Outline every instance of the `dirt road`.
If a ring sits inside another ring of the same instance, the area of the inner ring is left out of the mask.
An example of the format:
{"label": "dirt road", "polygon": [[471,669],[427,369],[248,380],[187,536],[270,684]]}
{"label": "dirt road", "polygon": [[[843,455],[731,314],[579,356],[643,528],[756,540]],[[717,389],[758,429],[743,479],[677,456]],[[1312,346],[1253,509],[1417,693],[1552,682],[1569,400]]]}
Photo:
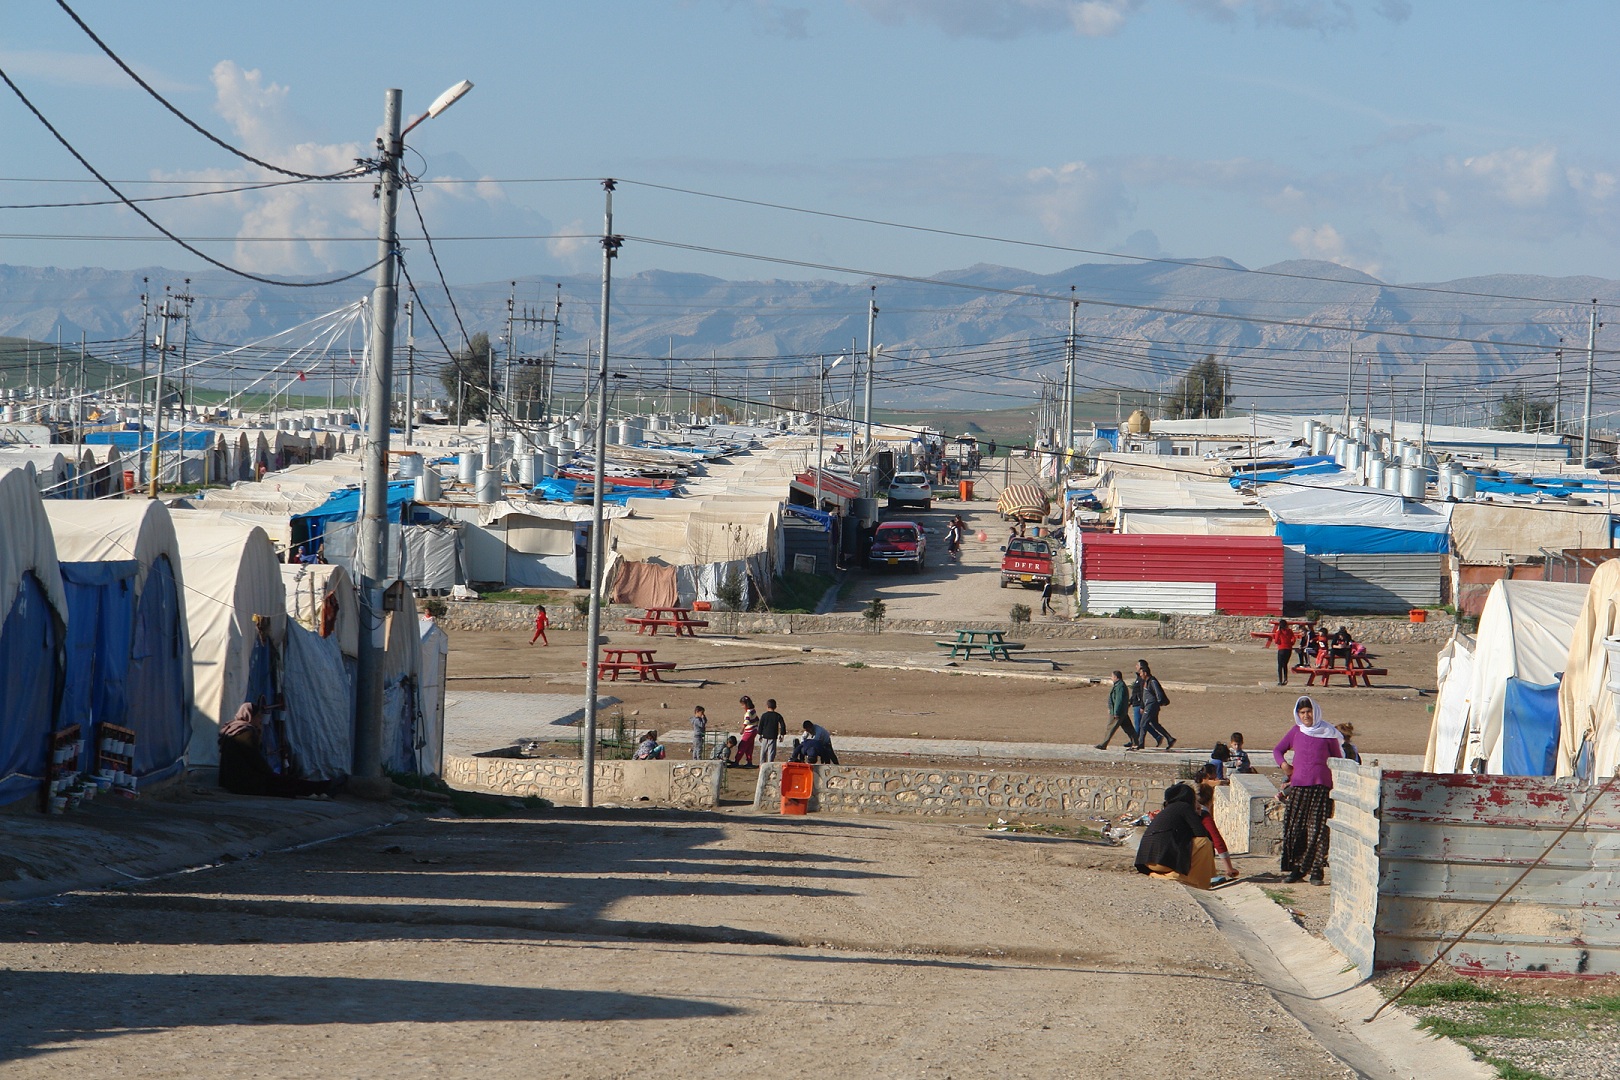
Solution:
{"label": "dirt road", "polygon": [[0,910],[0,1060],[7,1077],[159,1076],[720,1077],[835,1074],[891,1077],[1338,1077],[1348,1075],[1279,1007],[1184,889],[1127,872],[1122,849],[987,833],[983,828],[899,822],[562,813],[508,821],[426,820],[317,847],[100,893]]}

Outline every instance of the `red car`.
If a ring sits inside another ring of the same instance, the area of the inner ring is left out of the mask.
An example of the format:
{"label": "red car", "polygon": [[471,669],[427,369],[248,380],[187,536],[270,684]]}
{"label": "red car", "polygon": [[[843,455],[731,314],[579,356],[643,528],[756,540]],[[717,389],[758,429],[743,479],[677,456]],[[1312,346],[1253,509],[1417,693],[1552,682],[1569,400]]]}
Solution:
{"label": "red car", "polygon": [[1053,549],[1046,540],[1032,538],[1013,538],[1003,550],[1004,554],[1000,572],[1000,587],[1005,588],[1011,583],[1017,582],[1026,586],[1043,587],[1051,580],[1053,569]]}
{"label": "red car", "polygon": [[926,546],[926,538],[920,526],[911,521],[886,521],[877,526],[868,556],[868,564],[874,567],[909,565],[914,572],[920,572],[924,565]]}

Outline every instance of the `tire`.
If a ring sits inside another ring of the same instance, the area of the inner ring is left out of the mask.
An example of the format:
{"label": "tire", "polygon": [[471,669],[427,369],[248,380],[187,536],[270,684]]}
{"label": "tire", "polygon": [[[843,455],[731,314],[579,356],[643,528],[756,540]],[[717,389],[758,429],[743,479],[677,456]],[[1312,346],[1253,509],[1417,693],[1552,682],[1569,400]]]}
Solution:
{"label": "tire", "polygon": [[1005,577],[1001,577],[999,585],[1003,589],[1007,588],[1008,584],[1008,581]]}
{"label": "tire", "polygon": [[924,501],[920,506],[921,510],[926,511],[931,510],[931,501]]}

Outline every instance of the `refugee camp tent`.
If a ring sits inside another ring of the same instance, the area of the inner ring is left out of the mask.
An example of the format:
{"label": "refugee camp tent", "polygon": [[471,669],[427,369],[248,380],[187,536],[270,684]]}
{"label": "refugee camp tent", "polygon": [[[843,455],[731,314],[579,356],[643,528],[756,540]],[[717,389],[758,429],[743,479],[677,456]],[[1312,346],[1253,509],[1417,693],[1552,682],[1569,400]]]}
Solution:
{"label": "refugee camp tent", "polygon": [[361,621],[358,594],[345,568],[320,564],[290,564],[281,566],[288,616],[284,677],[287,693],[286,731],[292,757],[306,779],[330,779],[348,771],[353,761],[354,683]]}
{"label": "refugee camp tent", "polygon": [[1614,687],[1620,686],[1620,664],[1616,663],[1620,634],[1620,559],[1601,563],[1592,576],[1584,604],[1573,629],[1559,696],[1561,731],[1557,775],[1577,775],[1589,778],[1604,778],[1614,775],[1620,765],[1620,719]]}
{"label": "refugee camp tent", "polygon": [[1567,662],[1572,637],[1588,590],[1588,585],[1502,579],[1493,585],[1480,618],[1468,715],[1468,737],[1462,765],[1465,771],[1476,759],[1484,759],[1488,773],[1499,775],[1548,775],[1553,773],[1559,728],[1556,685]]}
{"label": "refugee camp tent", "polygon": [[31,465],[0,472],[0,806],[40,794],[47,770],[47,740],[57,727],[64,674],[64,646],[68,604],[58,568],[54,543]]}
{"label": "refugee camp tent", "polygon": [[1437,659],[1437,692],[1430,735],[1425,755],[1424,771],[1445,773],[1462,771],[1466,764],[1462,759],[1466,744],[1469,706],[1473,689],[1475,638],[1457,631],[1452,640],[1440,652]]}
{"label": "refugee camp tent", "polygon": [[418,772],[422,762],[442,758],[442,742],[434,747],[428,743],[429,731],[424,723],[420,687],[422,645],[419,618],[413,591],[405,582],[395,582],[384,593],[383,634],[384,645],[383,672],[384,721],[382,759],[384,770],[408,773]]}
{"label": "refugee camp tent", "polygon": [[261,528],[188,521],[184,511],[174,511],[174,529],[186,571],[186,621],[191,637],[195,684],[188,758],[192,765],[215,766],[218,762],[217,730],[244,702],[261,701],[268,705],[276,701],[286,630],[285,591],[272,544]]}
{"label": "refugee camp tent", "polygon": [[420,657],[419,694],[422,712],[421,723],[422,743],[421,759],[417,772],[423,775],[441,775],[443,771],[443,748],[446,678],[448,665],[449,637],[430,614],[420,615]]}
{"label": "refugee camp tent", "polygon": [[189,736],[193,681],[191,644],[185,617],[184,578],[170,510],[159,501],[48,502],[45,507],[53,532],[70,608],[64,722],[81,724],[90,738],[92,725],[110,723],[135,730],[134,774],[147,783],[177,774],[183,768]]}
{"label": "refugee camp tent", "polygon": [[1450,504],[1433,505],[1403,499],[1399,493],[1367,487],[1301,483],[1265,488],[1260,501],[1276,522],[1276,533],[1286,545],[1301,545],[1308,554],[1381,553],[1443,553],[1449,550]]}
{"label": "refugee camp tent", "polygon": [[19,470],[32,465],[34,481],[43,498],[54,499],[72,498],[73,494],[73,467],[60,452],[46,448],[0,448],[0,470]]}

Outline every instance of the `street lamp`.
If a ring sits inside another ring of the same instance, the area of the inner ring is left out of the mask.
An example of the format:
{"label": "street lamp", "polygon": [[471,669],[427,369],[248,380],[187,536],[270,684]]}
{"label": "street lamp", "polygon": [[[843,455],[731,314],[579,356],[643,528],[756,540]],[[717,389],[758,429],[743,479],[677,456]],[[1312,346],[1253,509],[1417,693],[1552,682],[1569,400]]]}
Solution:
{"label": "street lamp", "polygon": [[[385,617],[382,591],[386,588],[388,475],[387,466],[391,411],[393,329],[397,311],[396,222],[403,138],[400,123],[402,91],[390,88],[385,93],[384,135],[378,139],[379,185],[378,263],[373,296],[367,410],[361,491],[362,503],[355,563],[366,631],[360,635],[356,677],[356,704],[353,773],[364,782],[380,778],[383,723],[383,677],[381,631]],[[465,79],[439,96],[424,115],[411,122],[405,132],[445,110],[473,86]]]}
{"label": "street lamp", "polygon": [[842,362],[845,357],[840,356],[830,365],[822,364],[818,377],[817,436],[817,462],[815,486],[815,510],[821,512],[822,478],[824,442],[824,388],[827,375]]}

